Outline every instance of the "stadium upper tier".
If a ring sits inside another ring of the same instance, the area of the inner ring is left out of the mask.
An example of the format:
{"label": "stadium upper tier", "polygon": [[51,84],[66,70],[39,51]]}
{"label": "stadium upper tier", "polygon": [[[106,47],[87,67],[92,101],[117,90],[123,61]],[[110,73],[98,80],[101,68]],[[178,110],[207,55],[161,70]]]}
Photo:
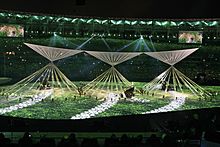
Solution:
{"label": "stadium upper tier", "polygon": [[[13,37],[5,37],[4,34],[0,34],[0,62],[0,76],[16,77],[15,81],[42,67],[47,61],[25,46],[23,42],[42,45],[74,49],[79,49],[93,51],[109,51],[134,52],[171,50],[191,48],[195,48],[199,47],[199,51],[194,54],[182,62],[177,64],[179,70],[186,74],[192,79],[202,80],[202,82],[215,84],[220,83],[219,64],[220,24],[220,19],[145,19],[107,18],[97,18],[73,16],[68,16],[50,15],[18,12],[0,11],[0,21],[2,28],[10,28],[10,25],[15,25],[15,28],[23,28],[23,34]],[[62,71],[64,71],[70,79],[85,80],[91,80],[109,67],[107,65],[97,60],[84,53],[59,61],[58,66],[60,65]],[[141,56],[128,61],[118,66],[119,71],[131,81],[150,81],[158,74],[164,70],[166,65],[148,57],[141,55]],[[193,31],[202,32],[202,42],[198,44],[179,43],[179,36],[180,31]],[[9,31],[9,35],[13,35],[13,28]],[[78,73],[73,75],[70,73],[74,72]]]}
{"label": "stadium upper tier", "polygon": [[45,23],[51,23],[56,24],[60,23],[65,24],[90,24],[111,25],[125,25],[136,26],[140,25],[151,26],[175,27],[180,26],[178,27],[185,26],[195,26],[210,27],[214,27],[219,25],[219,23],[220,19],[216,18],[216,19],[168,19],[142,19],[132,18],[134,19],[128,18],[130,19],[122,18],[95,18],[91,17],[73,16],[67,16],[53,15],[30,13],[24,12],[20,12],[0,11],[0,15],[1,21],[8,20],[21,22],[25,24],[32,23],[40,23],[38,22]]}
{"label": "stadium upper tier", "polygon": [[219,40],[219,29],[220,20],[219,18],[213,19],[158,19],[122,18],[98,18],[92,17],[70,16],[65,16],[53,15],[41,14],[18,12],[0,11],[0,24],[18,24],[23,26],[25,30],[25,37],[38,36],[47,36],[52,34],[55,32],[61,35],[70,36],[76,36],[83,37],[90,36],[93,34],[113,38],[123,38],[127,39],[132,38],[137,38],[141,35],[147,37],[151,36],[153,40],[158,40],[170,41],[175,40],[178,36],[179,31],[192,31],[194,30],[203,32],[203,40]]}

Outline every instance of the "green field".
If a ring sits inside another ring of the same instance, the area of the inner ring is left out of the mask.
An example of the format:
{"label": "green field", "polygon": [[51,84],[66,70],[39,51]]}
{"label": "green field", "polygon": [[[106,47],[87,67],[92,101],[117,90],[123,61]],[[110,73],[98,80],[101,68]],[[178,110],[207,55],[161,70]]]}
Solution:
{"label": "green field", "polygon": [[32,118],[43,119],[68,119],[72,117],[74,115],[87,110],[99,104],[100,104],[100,102],[88,97],[77,97],[74,101],[73,99],[61,100],[56,100],[52,101],[49,99],[44,100],[46,101],[41,102],[30,107],[25,108],[5,114],[6,115],[16,117]]}
{"label": "green field", "polygon": [[[8,116],[28,118],[41,119],[70,119],[71,117],[91,109],[105,102],[106,99],[102,98],[98,98],[90,95],[84,95],[80,96],[75,93],[65,91],[65,93],[60,94],[58,89],[54,95],[48,97],[42,101],[31,106],[2,114],[3,115]],[[173,100],[170,94],[159,90],[155,91],[156,92],[141,93],[140,90],[143,87],[144,83],[138,82],[133,82],[135,89],[134,93],[135,95],[134,97],[139,100],[144,100],[148,102],[144,102],[132,101],[128,98],[120,98],[117,103],[108,109],[99,113],[92,117],[104,117],[126,115],[141,114],[148,111],[160,108],[169,104]],[[175,110],[197,109],[202,108],[220,107],[220,86],[204,86],[205,89],[213,94],[213,96],[209,98],[205,99],[201,99],[197,97],[192,95],[188,90],[183,90],[188,96],[186,99],[184,104],[180,107]],[[4,95],[1,94],[1,100],[0,109],[18,104],[27,101],[30,97],[25,97],[20,100],[16,99],[9,102],[5,101]],[[8,89],[2,85],[0,88],[1,92],[3,89]],[[34,89],[33,91],[28,93],[34,93]]]}

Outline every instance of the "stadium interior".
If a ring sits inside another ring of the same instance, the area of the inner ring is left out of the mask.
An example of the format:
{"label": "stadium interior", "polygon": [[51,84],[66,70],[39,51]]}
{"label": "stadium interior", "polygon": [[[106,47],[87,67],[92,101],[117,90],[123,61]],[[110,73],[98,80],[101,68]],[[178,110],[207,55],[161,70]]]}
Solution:
{"label": "stadium interior", "polygon": [[[43,6],[36,2],[14,2],[18,7],[11,6],[8,1],[0,7],[0,130],[0,146],[43,146],[58,147],[62,146],[75,147],[123,147],[127,146],[140,147],[157,147],[161,146],[182,147],[215,147],[220,146],[220,108],[220,18],[203,10],[210,5],[203,0],[199,7],[194,4],[188,9],[196,8],[194,11],[173,13],[170,9],[167,13],[162,7],[160,12],[156,12],[156,1],[140,1],[138,10],[133,9],[128,12],[123,10],[123,6],[128,9],[132,7],[132,2],[119,2],[113,1],[108,3],[101,9],[103,3],[99,0],[93,3],[88,0],[77,0],[73,2],[65,2],[60,8],[67,9],[62,11],[56,3],[51,9],[47,3]],[[183,10],[181,2],[174,10]]]}

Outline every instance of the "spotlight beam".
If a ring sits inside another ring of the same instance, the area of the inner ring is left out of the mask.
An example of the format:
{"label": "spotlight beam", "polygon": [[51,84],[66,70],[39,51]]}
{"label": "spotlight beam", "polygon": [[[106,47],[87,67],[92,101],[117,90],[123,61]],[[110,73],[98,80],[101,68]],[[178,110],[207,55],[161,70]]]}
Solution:
{"label": "spotlight beam", "polygon": [[151,38],[150,36],[149,38],[154,51],[156,51],[155,47]]}
{"label": "spotlight beam", "polygon": [[145,40],[143,39],[142,41],[146,50],[148,51],[152,51],[151,50],[148,46]]}
{"label": "spotlight beam", "polygon": [[133,44],[139,40],[140,39],[137,39],[133,41],[121,48],[116,51],[121,51]]}
{"label": "spotlight beam", "polygon": [[102,40],[109,50],[112,50],[109,45],[104,38],[101,38]]}
{"label": "spotlight beam", "polygon": [[57,35],[53,38],[58,38],[56,40],[63,45],[69,45],[70,44],[72,48],[73,45],[75,49],[76,46],[76,49],[79,45],[76,44],[72,42],[67,40],[63,37],[56,34]]}
{"label": "spotlight beam", "polygon": [[91,40],[95,37],[93,36],[87,40],[80,45],[76,48],[77,50],[80,49],[85,45]]}

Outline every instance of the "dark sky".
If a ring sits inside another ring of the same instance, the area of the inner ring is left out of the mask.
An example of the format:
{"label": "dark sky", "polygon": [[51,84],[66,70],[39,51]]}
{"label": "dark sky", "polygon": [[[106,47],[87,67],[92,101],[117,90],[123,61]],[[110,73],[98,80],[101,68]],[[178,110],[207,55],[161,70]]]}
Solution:
{"label": "dark sky", "polygon": [[[52,0],[2,0],[0,5],[0,9],[10,10],[15,11],[24,11],[37,13],[56,14],[66,15],[81,16],[111,17],[128,18],[128,17],[147,18],[220,18],[220,10],[218,9],[218,5],[216,1],[210,0],[149,0],[58,0],[59,2]],[[82,5],[77,5],[76,2],[82,3]]]}

